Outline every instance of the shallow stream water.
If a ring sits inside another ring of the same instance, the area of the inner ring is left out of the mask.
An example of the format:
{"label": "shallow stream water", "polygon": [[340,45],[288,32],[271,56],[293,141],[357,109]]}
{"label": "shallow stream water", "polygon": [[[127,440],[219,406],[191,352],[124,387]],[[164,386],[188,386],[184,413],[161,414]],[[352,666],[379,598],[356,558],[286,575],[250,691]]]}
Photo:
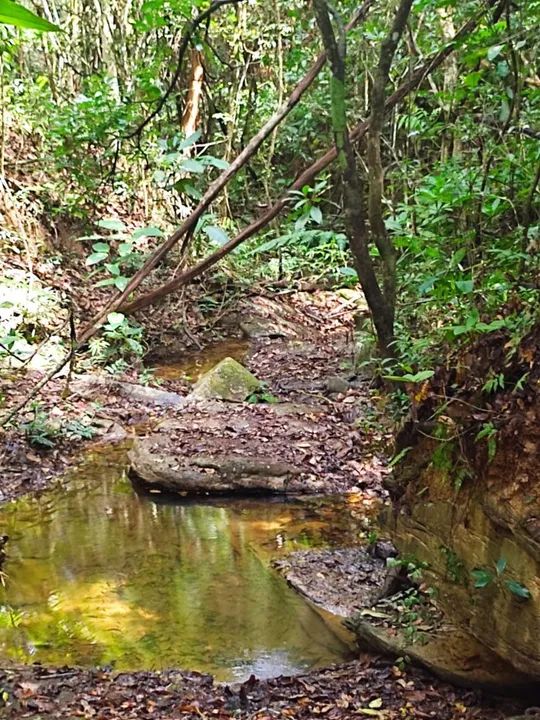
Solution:
{"label": "shallow stream water", "polygon": [[157,669],[171,666],[214,673],[221,680],[246,679],[252,672],[261,677],[290,673],[350,658],[350,647],[335,618],[322,616],[296,595],[269,566],[270,559],[283,551],[347,541],[339,506],[326,501],[274,502],[268,499],[205,503],[138,494],[125,474],[126,448],[110,449],[94,453],[62,482],[38,497],[21,499],[0,509],[0,532],[10,535],[0,611],[0,655],[5,660],[56,664],[109,665],[126,669]]}

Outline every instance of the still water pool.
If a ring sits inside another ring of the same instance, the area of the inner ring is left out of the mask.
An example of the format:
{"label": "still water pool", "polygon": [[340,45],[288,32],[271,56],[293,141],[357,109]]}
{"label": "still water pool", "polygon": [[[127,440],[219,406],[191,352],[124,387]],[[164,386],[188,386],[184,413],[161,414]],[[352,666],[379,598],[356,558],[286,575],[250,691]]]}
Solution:
{"label": "still water pool", "polygon": [[324,502],[287,503],[256,499],[208,504],[137,494],[125,474],[125,448],[93,454],[62,483],[36,498],[24,498],[0,510],[0,532],[10,535],[0,613],[0,655],[5,660],[58,664],[111,665],[120,669],[157,669],[172,666],[213,673],[221,680],[245,679],[252,673],[263,677],[299,671],[349,658],[351,650],[335,619],[322,616],[297,596],[269,566],[270,559],[283,551],[331,542],[334,536],[346,541],[347,530],[334,519],[343,515]]}

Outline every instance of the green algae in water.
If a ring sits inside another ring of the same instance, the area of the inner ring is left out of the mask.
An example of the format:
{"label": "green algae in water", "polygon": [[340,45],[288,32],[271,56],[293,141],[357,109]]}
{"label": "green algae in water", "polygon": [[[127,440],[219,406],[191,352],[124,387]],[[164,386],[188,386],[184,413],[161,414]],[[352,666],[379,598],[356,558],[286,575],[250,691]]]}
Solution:
{"label": "green algae in water", "polygon": [[36,498],[20,500],[1,509],[0,530],[10,536],[0,623],[0,655],[9,660],[52,664],[113,665],[120,669],[157,669],[172,666],[213,673],[222,680],[243,679],[253,673],[260,677],[289,673],[349,658],[351,651],[335,629],[289,588],[268,566],[268,561],[288,535],[290,548],[323,541],[324,525],[313,508],[293,504],[254,501],[214,504],[168,502],[160,496],[137,496],[123,472],[123,453],[95,455],[65,482]]}

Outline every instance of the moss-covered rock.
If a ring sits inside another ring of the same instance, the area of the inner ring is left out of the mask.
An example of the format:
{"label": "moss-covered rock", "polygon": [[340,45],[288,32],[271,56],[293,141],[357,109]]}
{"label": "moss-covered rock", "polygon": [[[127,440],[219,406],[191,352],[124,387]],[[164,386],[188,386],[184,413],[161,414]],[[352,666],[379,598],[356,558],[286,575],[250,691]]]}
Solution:
{"label": "moss-covered rock", "polygon": [[208,400],[221,400],[237,402],[242,402],[251,394],[260,388],[260,381],[248,370],[242,365],[231,357],[226,357],[198,380],[190,395],[191,399]]}

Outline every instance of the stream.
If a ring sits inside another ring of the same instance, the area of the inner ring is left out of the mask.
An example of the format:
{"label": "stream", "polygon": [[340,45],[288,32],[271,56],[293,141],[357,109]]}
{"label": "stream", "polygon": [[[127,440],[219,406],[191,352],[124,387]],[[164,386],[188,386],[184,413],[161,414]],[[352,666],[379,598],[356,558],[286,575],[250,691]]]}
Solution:
{"label": "stream", "polygon": [[249,499],[208,503],[137,493],[126,475],[126,447],[107,447],[90,454],[76,470],[40,496],[22,498],[2,508],[2,531],[10,537],[0,612],[0,656],[9,661],[38,662],[56,665],[110,666],[120,669],[159,669],[171,666],[212,673],[220,680],[244,680],[253,673],[260,677],[289,674],[351,658],[350,640],[336,619],[318,612],[293,591],[269,566],[271,558],[289,550],[344,543],[342,500],[308,500],[301,503]]}

